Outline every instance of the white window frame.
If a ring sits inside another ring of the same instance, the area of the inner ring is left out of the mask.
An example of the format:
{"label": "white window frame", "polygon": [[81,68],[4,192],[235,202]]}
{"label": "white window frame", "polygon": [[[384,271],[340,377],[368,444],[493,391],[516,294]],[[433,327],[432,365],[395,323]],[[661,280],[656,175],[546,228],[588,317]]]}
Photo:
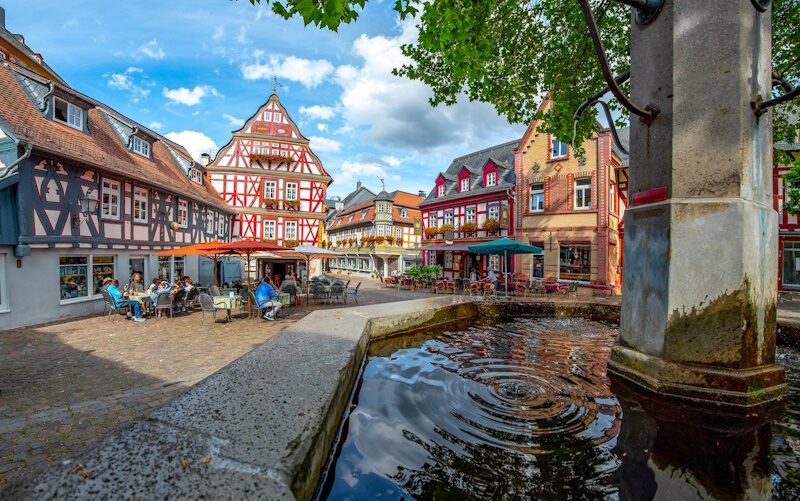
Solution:
{"label": "white window frame", "polygon": [[282,113],[277,111],[272,114],[272,120],[270,121],[277,123],[282,123]]}
{"label": "white window frame", "polygon": [[400,227],[396,227],[395,230],[395,240],[402,239],[403,235],[403,229]]}
{"label": "white window frame", "polygon": [[500,255],[496,254],[492,255],[490,255],[488,261],[488,268],[496,272],[500,272],[501,271],[500,267],[501,259]]}
{"label": "white window frame", "polygon": [[[489,204],[487,208],[487,219],[493,219],[499,223],[500,221],[500,205],[496,203],[492,204]],[[493,218],[493,210],[495,213]]]}
{"label": "white window frame", "polygon": [[264,186],[264,198],[269,199],[276,199],[277,195],[277,181],[265,181]]}
{"label": "white window frame", "polygon": [[432,212],[428,214],[428,227],[435,228],[439,227],[438,226],[438,220],[436,212]]}
{"label": "white window frame", "polygon": [[[530,212],[544,212],[544,183],[533,183],[530,187],[529,202],[529,206]],[[541,201],[541,205],[537,204],[536,201],[537,200]]]}
{"label": "white window frame", "polygon": [[445,192],[446,188],[444,183],[437,185],[437,197],[441,197],[445,195]]}
{"label": "white window frame", "polygon": [[221,213],[217,213],[217,232],[218,236],[220,236],[224,237],[225,235],[225,223],[224,225],[225,218],[223,214]]}
{"label": "white window frame", "polygon": [[133,197],[132,220],[135,223],[148,223],[149,218],[148,190],[144,188],[133,187]]}
{"label": "white window frame", "polygon": [[385,206],[383,203],[379,203],[375,206],[377,207],[377,211],[379,214],[383,214],[385,211]]}
{"label": "white window frame", "polygon": [[609,197],[608,204],[610,212],[616,214],[616,198],[615,194],[616,192],[615,188],[615,184],[613,180],[609,180]]}
{"label": "white window frame", "polygon": [[475,207],[468,207],[465,211],[465,223],[477,223],[477,208]]}
{"label": "white window frame", "polygon": [[463,177],[465,178],[461,178],[460,183],[459,181],[460,192],[464,192],[469,191],[470,187],[470,178],[468,177]]}
{"label": "white window frame", "polygon": [[[584,177],[580,178],[576,178],[574,182],[574,210],[589,210],[592,208],[591,199],[591,184],[592,186],[591,177]],[[585,183],[588,179],[588,184]]]}
{"label": "white window frame", "polygon": [[203,178],[202,174],[199,170],[194,168],[190,168],[189,170],[189,174],[190,180],[198,184],[202,185],[203,183]]}
{"label": "white window frame", "polygon": [[286,183],[286,200],[298,200],[298,183]]}
{"label": "white window frame", "polygon": [[150,158],[151,145],[149,142],[142,139],[137,136],[133,136],[132,141],[132,151],[146,158]]}
{"label": "white window frame", "polygon": [[179,227],[184,228],[188,228],[189,208],[188,201],[180,199],[178,199],[177,206],[177,220]]}
{"label": "white window frame", "polygon": [[[554,134],[551,134],[550,139],[550,158],[551,160],[567,158],[569,153],[569,148],[568,144],[558,140]],[[563,146],[563,152],[560,147],[558,152],[556,150],[557,144]]]}
{"label": "white window frame", "polygon": [[378,226],[377,224],[376,235],[377,236],[381,237],[384,236],[385,229],[384,226],[386,225],[379,224]]}
{"label": "white window frame", "polygon": [[444,224],[453,224],[453,219],[454,221],[453,215],[453,211],[454,210],[450,209],[449,210],[445,210],[444,215]]}
{"label": "white window frame", "polygon": [[77,130],[83,130],[83,122],[84,110],[63,99],[54,96],[54,105],[59,101],[67,105],[67,113],[66,120],[62,120],[57,117],[54,110],[53,117],[55,121],[65,124]]}
{"label": "white window frame", "polygon": [[214,234],[214,224],[215,216],[213,211],[206,209],[205,216],[205,232],[208,234]]}
{"label": "white window frame", "polygon": [[5,313],[10,312],[10,307],[8,299],[8,295],[6,283],[7,283],[6,276],[6,263],[7,253],[0,253],[0,313]]}
{"label": "white window frame", "polygon": [[[121,182],[111,179],[103,179],[101,183],[101,216],[103,219],[120,220]],[[106,195],[108,195],[108,202],[105,201]]]}
{"label": "white window frame", "polygon": [[497,183],[497,173],[495,172],[488,172],[486,175],[486,187],[492,187],[496,185]]}
{"label": "white window frame", "polygon": [[[116,275],[117,256],[106,254],[80,254],[78,255],[59,255],[59,285],[60,283],[60,257],[82,257],[87,258],[87,281],[88,286],[87,295],[73,298],[60,299],[58,304],[63,305],[95,300],[102,298],[102,295],[99,290],[95,291],[94,286],[94,258],[99,257],[112,257],[112,274]],[[62,265],[65,266],[79,266],[77,265]]]}
{"label": "white window frame", "polygon": [[[297,221],[284,221],[284,241],[289,240],[293,240],[297,241]],[[289,236],[289,229],[292,228],[292,236]]]}
{"label": "white window frame", "polygon": [[407,218],[408,216],[408,212],[406,208],[401,208],[400,211],[400,216],[404,218]]}
{"label": "white window frame", "polygon": [[276,238],[277,225],[275,220],[266,219],[268,220],[264,220],[263,237],[264,239],[275,240]]}

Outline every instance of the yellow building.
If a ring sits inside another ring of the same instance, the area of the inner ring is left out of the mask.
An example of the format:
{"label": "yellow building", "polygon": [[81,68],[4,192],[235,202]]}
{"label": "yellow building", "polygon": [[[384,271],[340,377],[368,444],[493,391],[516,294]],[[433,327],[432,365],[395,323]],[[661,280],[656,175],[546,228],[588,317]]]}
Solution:
{"label": "yellow building", "polygon": [[[515,167],[517,182],[517,216],[516,239],[543,248],[543,255],[517,256],[517,270],[524,276],[543,278],[547,281],[578,282],[580,294],[606,295],[619,293],[621,289],[622,257],[622,230],[627,199],[627,181],[628,155],[613,142],[611,130],[600,130],[583,144],[583,156],[576,156],[569,145],[555,137],[537,131],[538,122],[534,121],[528,128],[515,151]],[[627,143],[628,130],[618,131],[622,145]],[[552,102],[544,102],[543,107],[552,106]]]}

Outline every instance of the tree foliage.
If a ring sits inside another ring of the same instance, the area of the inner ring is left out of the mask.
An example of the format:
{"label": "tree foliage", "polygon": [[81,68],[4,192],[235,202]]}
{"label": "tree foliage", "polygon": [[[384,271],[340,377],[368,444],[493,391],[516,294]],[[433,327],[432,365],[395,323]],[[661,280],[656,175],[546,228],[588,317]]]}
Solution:
{"label": "tree foliage", "polygon": [[[413,62],[395,70],[396,74],[426,83],[433,90],[432,105],[453,104],[461,95],[491,104],[512,123],[526,124],[535,119],[540,120],[539,131],[552,133],[579,146],[590,135],[595,125],[596,110],[588,110],[581,119],[573,142],[573,113],[583,100],[606,85],[577,0],[529,0],[525,1],[491,0],[395,0],[394,9],[402,19],[413,16],[419,30],[417,42],[403,46],[403,51]],[[800,85],[800,0],[772,0],[773,18],[773,68],[792,85]],[[355,21],[368,0],[249,0],[253,3],[271,3],[274,12],[286,18],[300,16],[305,23],[336,31],[341,24]],[[630,41],[630,8],[612,0],[590,0],[611,66],[617,74],[629,67]],[[774,111],[774,136],[776,141],[797,136],[799,106],[796,100]],[[536,107],[549,89],[555,104],[552,110],[539,111]],[[776,151],[776,161],[789,164],[791,160],[783,151]],[[800,180],[800,161],[796,161],[797,176]],[[797,192],[797,210],[800,211],[800,191]],[[775,95],[785,92],[776,87]],[[613,100],[610,105],[619,109]]]}

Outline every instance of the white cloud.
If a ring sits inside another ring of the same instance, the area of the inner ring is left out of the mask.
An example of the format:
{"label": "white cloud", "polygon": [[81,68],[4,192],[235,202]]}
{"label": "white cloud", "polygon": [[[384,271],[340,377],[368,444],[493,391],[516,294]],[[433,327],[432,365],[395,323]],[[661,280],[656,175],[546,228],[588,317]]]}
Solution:
{"label": "white cloud", "polygon": [[317,136],[312,136],[309,138],[310,142],[310,147],[314,150],[321,152],[331,153],[340,151],[341,147],[341,143],[338,141]]}
{"label": "white cloud", "polygon": [[382,160],[392,167],[396,167],[400,165],[403,161],[403,159],[400,159],[396,157],[390,155],[386,155],[381,157]]}
{"label": "white cloud", "polygon": [[156,59],[162,59],[165,57],[165,53],[158,43],[156,39],[153,39],[148,42],[140,46],[138,50],[145,55],[151,58]]}
{"label": "white cloud", "polygon": [[175,104],[182,104],[188,106],[194,106],[200,103],[201,100],[208,95],[219,97],[220,95],[215,88],[207,85],[195,86],[192,90],[184,87],[173,89],[163,88],[163,96]]}
{"label": "white cloud", "polygon": [[299,106],[299,112],[303,115],[313,119],[324,120],[329,120],[334,117],[336,112],[334,108],[329,106],[314,105],[309,107],[303,106]]}
{"label": "white cloud", "polygon": [[211,38],[215,41],[220,41],[224,36],[224,29],[222,26],[218,26]]}
{"label": "white cloud", "polygon": [[149,123],[148,127],[154,130],[159,131],[164,128],[163,127],[163,123],[157,121],[153,121]]}
{"label": "white cloud", "polygon": [[275,76],[281,79],[299,82],[307,88],[312,88],[318,86],[330,75],[334,72],[334,67],[330,62],[324,59],[313,60],[298,58],[294,56],[269,56],[266,62],[262,63],[260,61],[263,52],[256,51],[256,62],[241,65],[241,70],[243,77],[248,80],[269,79]]}
{"label": "white cloud", "polygon": [[247,42],[246,36],[247,32],[247,27],[244,25],[242,25],[237,35],[236,39],[238,43],[243,44]]}
{"label": "white cloud", "polygon": [[121,73],[112,73],[110,77],[107,73],[103,76],[108,78],[107,85],[114,89],[129,91],[130,98],[133,103],[138,103],[141,98],[146,98],[150,93],[150,89],[147,89],[135,83],[133,75],[144,71],[140,68],[134,67],[130,67]]}
{"label": "white cloud", "polygon": [[375,181],[381,178],[386,178],[387,174],[385,168],[381,165],[377,163],[363,162],[356,162],[344,161],[340,168],[341,173],[336,176],[336,181],[343,186],[348,186],[352,181],[359,180],[363,180],[366,178],[374,178]]}
{"label": "white cloud", "polygon": [[240,118],[235,117],[229,114],[226,113],[221,116],[226,120],[232,125],[238,127],[242,127],[240,126],[244,125],[245,120]]}
{"label": "white cloud", "polygon": [[201,132],[190,130],[184,130],[180,132],[169,132],[165,137],[185,147],[194,159],[199,161],[201,153],[208,153],[213,157],[216,153],[218,149],[217,145],[212,139]]}
{"label": "white cloud", "polygon": [[328,132],[328,124],[324,123],[318,123],[316,127],[317,127],[318,131],[323,132]]}

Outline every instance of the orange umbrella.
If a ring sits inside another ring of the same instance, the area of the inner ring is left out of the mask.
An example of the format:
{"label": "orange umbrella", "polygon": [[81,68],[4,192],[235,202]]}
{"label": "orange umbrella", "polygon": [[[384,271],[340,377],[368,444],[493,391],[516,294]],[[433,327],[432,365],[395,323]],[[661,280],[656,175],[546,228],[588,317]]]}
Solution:
{"label": "orange umbrella", "polygon": [[213,241],[205,242],[167,250],[160,252],[158,256],[193,255],[204,255],[213,259],[214,275],[214,279],[215,285],[219,286],[219,282],[217,272],[217,263],[219,255],[224,255],[235,254],[235,252],[219,249],[220,245],[225,244],[214,239]]}
{"label": "orange umbrella", "polygon": [[[247,284],[248,292],[250,289],[250,257],[253,253],[262,252],[270,252],[284,250],[288,250],[284,247],[276,244],[252,240],[239,240],[241,241],[229,242],[220,244],[215,250],[226,251],[242,255],[246,255],[248,268],[247,273]],[[250,297],[248,293],[248,313],[251,313]]]}

